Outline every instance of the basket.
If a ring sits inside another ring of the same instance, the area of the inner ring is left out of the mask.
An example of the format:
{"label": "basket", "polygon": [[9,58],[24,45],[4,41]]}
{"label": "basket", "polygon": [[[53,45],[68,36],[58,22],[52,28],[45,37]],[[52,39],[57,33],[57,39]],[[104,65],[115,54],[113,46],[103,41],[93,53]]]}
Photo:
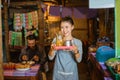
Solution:
{"label": "basket", "polygon": [[115,73],[115,72],[111,66],[108,66],[109,71],[111,72],[114,79],[115,80],[120,80],[120,74]]}

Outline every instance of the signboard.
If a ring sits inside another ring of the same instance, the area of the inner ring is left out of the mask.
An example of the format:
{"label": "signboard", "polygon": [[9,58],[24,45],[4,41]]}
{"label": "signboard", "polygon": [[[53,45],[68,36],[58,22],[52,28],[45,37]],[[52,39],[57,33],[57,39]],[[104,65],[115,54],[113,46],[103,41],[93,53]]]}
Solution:
{"label": "signboard", "polygon": [[115,0],[89,0],[89,8],[111,8],[115,7]]}

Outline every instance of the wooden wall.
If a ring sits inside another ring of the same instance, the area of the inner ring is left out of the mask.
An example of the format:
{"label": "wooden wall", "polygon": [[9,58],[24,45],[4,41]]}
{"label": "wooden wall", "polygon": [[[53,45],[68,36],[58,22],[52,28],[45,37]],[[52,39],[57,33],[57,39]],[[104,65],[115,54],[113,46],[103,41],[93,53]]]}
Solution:
{"label": "wooden wall", "polygon": [[88,29],[87,22],[87,18],[74,18],[73,16],[74,24],[75,27],[73,31],[73,36],[74,36],[79,39],[84,40],[88,40]]}
{"label": "wooden wall", "polygon": [[48,23],[49,32],[49,36],[52,38],[53,38],[57,35],[56,34],[59,30],[59,22],[55,22],[51,23]]}

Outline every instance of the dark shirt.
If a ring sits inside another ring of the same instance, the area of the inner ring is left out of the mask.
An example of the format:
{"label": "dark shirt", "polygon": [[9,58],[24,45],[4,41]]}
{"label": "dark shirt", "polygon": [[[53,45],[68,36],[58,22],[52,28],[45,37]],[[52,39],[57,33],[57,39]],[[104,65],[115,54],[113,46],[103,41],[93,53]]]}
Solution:
{"label": "dark shirt", "polygon": [[[28,62],[29,61],[36,55],[39,57],[39,61],[35,61],[35,64],[40,64],[42,68],[43,65],[44,67],[44,65],[46,61],[46,55],[44,49],[43,49],[40,47],[36,45],[34,49],[31,49],[31,48],[27,46],[22,49],[21,52],[19,59],[20,61],[24,61],[22,59],[23,54],[24,56],[25,54],[28,58]],[[33,61],[34,61],[34,60],[33,59]]]}

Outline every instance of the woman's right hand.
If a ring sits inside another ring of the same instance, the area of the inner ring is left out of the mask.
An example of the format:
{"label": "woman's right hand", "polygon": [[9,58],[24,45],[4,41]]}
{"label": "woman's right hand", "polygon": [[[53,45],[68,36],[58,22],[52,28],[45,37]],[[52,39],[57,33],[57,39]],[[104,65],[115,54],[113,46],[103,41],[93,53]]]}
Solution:
{"label": "woman's right hand", "polygon": [[56,49],[55,50],[56,44],[54,43],[52,43],[50,48],[49,55],[50,56],[54,56],[54,52]]}
{"label": "woman's right hand", "polygon": [[55,49],[56,45],[55,43],[54,43],[51,44],[51,49],[52,51],[57,50]]}

